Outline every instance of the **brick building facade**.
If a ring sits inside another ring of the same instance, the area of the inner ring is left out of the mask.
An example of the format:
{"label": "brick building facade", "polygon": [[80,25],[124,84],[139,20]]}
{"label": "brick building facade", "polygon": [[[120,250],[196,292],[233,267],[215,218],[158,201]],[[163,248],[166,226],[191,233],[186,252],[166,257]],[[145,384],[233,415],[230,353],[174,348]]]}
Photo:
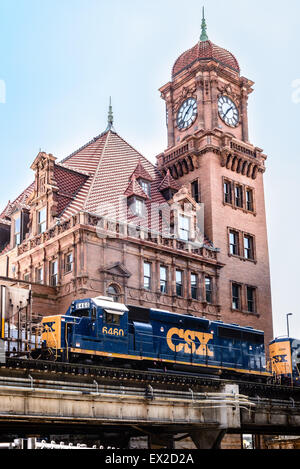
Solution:
{"label": "brick building facade", "polygon": [[[108,295],[128,304],[159,308],[262,329],[266,332],[266,341],[272,338],[272,310],[263,178],[266,158],[261,149],[249,143],[247,105],[253,82],[241,76],[238,62],[231,53],[213,44],[206,35],[206,25],[203,21],[201,39],[194,47],[180,56],[173,68],[171,81],[159,90],[166,103],[168,131],[168,149],[157,157],[157,165],[153,165],[114,131],[111,106],[106,131],[60,162],[51,154],[40,152],[33,162],[34,182],[13,202],[9,202],[0,216],[0,275],[56,289],[55,299],[45,294],[44,308],[38,307],[36,313],[47,314],[48,310],[64,313],[73,299]],[[204,210],[204,236],[199,236],[199,213]]]}

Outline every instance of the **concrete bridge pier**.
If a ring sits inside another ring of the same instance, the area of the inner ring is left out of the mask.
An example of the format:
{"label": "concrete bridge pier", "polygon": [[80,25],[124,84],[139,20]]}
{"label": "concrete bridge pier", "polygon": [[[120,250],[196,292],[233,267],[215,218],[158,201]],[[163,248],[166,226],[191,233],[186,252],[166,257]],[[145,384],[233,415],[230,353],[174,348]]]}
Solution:
{"label": "concrete bridge pier", "polygon": [[203,430],[201,431],[190,434],[191,438],[197,449],[212,450],[210,449],[216,450],[220,449],[222,441],[226,433],[225,429],[220,431],[214,430],[216,431],[208,430]]}

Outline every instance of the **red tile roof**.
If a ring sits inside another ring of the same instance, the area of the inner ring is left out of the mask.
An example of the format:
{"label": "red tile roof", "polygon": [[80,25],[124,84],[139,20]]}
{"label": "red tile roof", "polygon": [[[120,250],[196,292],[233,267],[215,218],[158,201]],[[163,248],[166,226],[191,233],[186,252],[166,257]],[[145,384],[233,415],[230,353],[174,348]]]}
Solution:
{"label": "red tile roof", "polygon": [[221,64],[226,66],[230,68],[239,73],[240,73],[240,68],[238,62],[233,54],[226,50],[214,44],[208,40],[209,41],[199,42],[192,48],[182,54],[176,61],[173,68],[172,74],[173,78],[185,69],[193,65],[195,62],[205,60],[214,60]]}
{"label": "red tile roof", "polygon": [[9,201],[7,205],[3,211],[0,215],[0,220],[5,222],[6,220],[7,222],[6,218],[10,218],[14,208],[16,205],[21,206],[28,208],[27,203],[29,197],[32,193],[34,189],[34,182],[28,186],[16,199],[12,202]]}
{"label": "red tile roof", "polygon": [[165,200],[158,189],[163,177],[154,165],[153,165],[115,132],[110,129],[107,133],[102,134],[68,157],[62,163],[79,170],[83,169],[90,172],[91,177],[84,185],[78,193],[75,201],[71,203],[65,211],[64,216],[70,216],[79,210],[83,210],[93,213],[103,213],[111,207],[119,204],[120,197],[124,196],[125,192],[128,188],[130,178],[137,169],[137,173],[147,177],[147,180],[152,180],[151,187],[151,201],[159,203],[165,203]]}
{"label": "red tile roof", "polygon": [[136,196],[145,199],[149,198],[148,197],[140,185],[137,181],[134,175],[133,177],[132,175],[131,180],[124,194],[127,197]]}
{"label": "red tile roof", "polygon": [[180,186],[175,180],[172,176],[169,169],[168,169],[167,173],[165,177],[159,187],[159,190],[162,191],[166,189],[170,189],[179,190],[180,188]]}
{"label": "red tile roof", "polygon": [[70,203],[74,200],[77,194],[87,180],[88,176],[82,173],[76,172],[75,170],[63,167],[62,165],[54,165],[54,177],[57,184],[59,190],[57,195],[58,197],[58,216],[61,216]]}
{"label": "red tile roof", "polygon": [[[57,194],[58,200],[58,216],[63,219],[67,219],[80,211],[85,211],[90,213],[109,216],[112,210],[118,214],[120,221],[127,221],[128,212],[126,195],[136,195],[145,199],[145,205],[147,209],[147,215],[144,220],[138,220],[138,224],[150,228],[154,231],[159,231],[159,222],[151,211],[153,204],[167,204],[161,192],[165,188],[179,189],[179,184],[174,180],[169,172],[164,178],[156,167],[123,139],[114,130],[108,130],[94,139],[61,162],[54,164],[54,177],[58,190]],[[0,217],[9,219],[12,207],[16,202],[26,204],[34,189],[34,182],[12,203],[8,205]],[[146,194],[137,181],[137,176],[151,182],[151,198]],[[135,216],[130,215],[130,220],[137,220]],[[120,209],[120,199],[125,205]]]}
{"label": "red tile roof", "polygon": [[140,178],[150,182],[154,181],[153,180],[153,179],[145,169],[140,160],[139,160],[138,164],[130,178],[132,178],[134,175],[136,179],[138,179]]}

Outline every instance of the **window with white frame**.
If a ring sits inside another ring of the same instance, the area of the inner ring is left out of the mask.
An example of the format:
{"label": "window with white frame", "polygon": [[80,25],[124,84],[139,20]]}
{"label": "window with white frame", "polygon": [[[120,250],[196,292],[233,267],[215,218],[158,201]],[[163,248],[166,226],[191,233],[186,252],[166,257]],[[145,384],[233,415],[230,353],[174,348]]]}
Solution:
{"label": "window with white frame", "polygon": [[147,181],[142,179],[139,179],[139,183],[141,187],[145,193],[146,194],[150,197],[151,195],[151,186],[150,182]]}
{"label": "window with white frame", "polygon": [[65,260],[64,264],[65,268],[65,273],[69,273],[72,272],[73,268],[73,254],[71,253],[69,253],[65,255]]}
{"label": "window with white frame", "polygon": [[37,220],[38,230],[38,234],[41,234],[45,232],[47,228],[47,210],[45,206],[44,208],[43,208],[37,212]]}
{"label": "window with white frame", "polygon": [[40,267],[36,269],[36,283],[41,284],[43,284],[44,280],[44,272],[42,267]]}
{"label": "window with white frame", "polygon": [[167,293],[167,268],[163,266],[161,266],[160,269],[160,289],[161,293]]}
{"label": "window with white frame", "polygon": [[14,224],[14,246],[17,246],[21,244],[21,218],[19,215],[19,217],[15,219]]}
{"label": "window with white frame", "polygon": [[151,288],[151,263],[147,262],[144,262],[144,287],[146,290],[150,290]]}
{"label": "window with white frame", "polygon": [[176,295],[180,297],[183,297],[183,272],[179,270],[176,270]]}
{"label": "window with white frame", "polygon": [[144,200],[143,200],[136,197],[132,199],[130,203],[130,209],[133,215],[140,217],[144,217],[145,215],[145,205]]}
{"label": "window with white frame", "polygon": [[190,237],[190,218],[180,214],[179,217],[179,237],[180,239],[185,241],[189,241]]}
{"label": "window with white frame", "polygon": [[51,262],[50,263],[50,284],[51,286],[56,287],[58,283],[58,261],[56,260]]}
{"label": "window with white frame", "polygon": [[191,276],[191,295],[192,299],[198,300],[198,278],[197,274],[192,273]]}

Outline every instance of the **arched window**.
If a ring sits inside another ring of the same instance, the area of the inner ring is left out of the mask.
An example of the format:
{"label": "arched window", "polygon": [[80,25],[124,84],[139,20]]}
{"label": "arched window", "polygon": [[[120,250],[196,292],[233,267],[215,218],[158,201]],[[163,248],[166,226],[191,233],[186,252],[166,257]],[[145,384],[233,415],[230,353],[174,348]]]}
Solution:
{"label": "arched window", "polygon": [[118,302],[119,300],[119,290],[116,286],[112,285],[111,284],[108,288],[107,293],[108,297],[112,298],[114,300],[112,301]]}

